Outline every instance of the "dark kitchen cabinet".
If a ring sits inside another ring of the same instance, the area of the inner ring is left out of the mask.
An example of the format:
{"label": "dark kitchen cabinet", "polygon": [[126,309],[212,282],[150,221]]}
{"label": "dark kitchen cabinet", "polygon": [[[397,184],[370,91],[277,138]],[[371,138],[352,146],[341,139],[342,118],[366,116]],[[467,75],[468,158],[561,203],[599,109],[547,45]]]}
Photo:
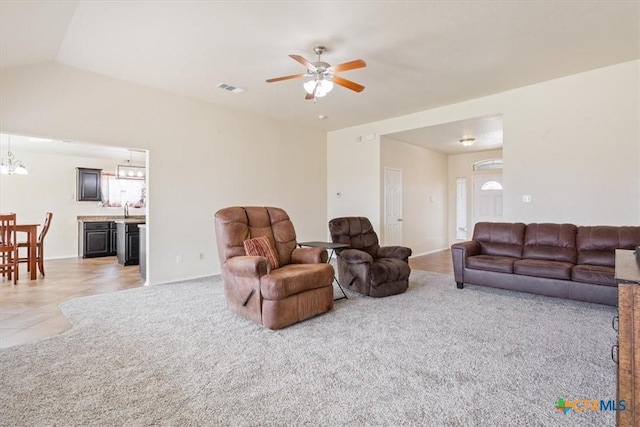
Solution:
{"label": "dark kitchen cabinet", "polygon": [[76,197],[78,201],[102,201],[101,192],[101,169],[82,168],[78,166],[77,171],[77,188]]}
{"label": "dark kitchen cabinet", "polygon": [[86,222],[80,223],[79,230],[79,255],[83,258],[88,258],[110,256],[115,255],[117,251],[117,229],[114,222],[110,221],[102,221],[100,222]]}
{"label": "dark kitchen cabinet", "polygon": [[117,255],[117,228],[115,223],[111,223],[110,234],[110,251],[109,255],[113,256]]}
{"label": "dark kitchen cabinet", "polygon": [[122,265],[139,265],[140,238],[139,225],[138,223],[129,223],[117,222],[117,232],[118,244],[117,251],[118,263]]}

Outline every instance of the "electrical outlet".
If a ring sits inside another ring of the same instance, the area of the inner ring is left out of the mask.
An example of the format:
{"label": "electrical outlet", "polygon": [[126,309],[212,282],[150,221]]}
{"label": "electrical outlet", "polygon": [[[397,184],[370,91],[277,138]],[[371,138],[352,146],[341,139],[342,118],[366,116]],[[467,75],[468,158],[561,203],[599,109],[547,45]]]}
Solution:
{"label": "electrical outlet", "polygon": [[183,255],[181,254],[177,254],[176,257],[176,263],[182,263],[183,261]]}

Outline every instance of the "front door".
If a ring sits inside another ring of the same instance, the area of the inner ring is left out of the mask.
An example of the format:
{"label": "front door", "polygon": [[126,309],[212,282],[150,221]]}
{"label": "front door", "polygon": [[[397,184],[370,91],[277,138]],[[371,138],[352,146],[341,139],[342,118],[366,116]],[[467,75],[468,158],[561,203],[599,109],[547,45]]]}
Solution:
{"label": "front door", "polygon": [[385,222],[384,245],[389,246],[402,245],[402,234],[403,230],[402,223],[402,170],[384,167],[384,208]]}
{"label": "front door", "polygon": [[500,222],[502,219],[503,198],[502,175],[482,175],[473,177],[473,226],[479,222]]}

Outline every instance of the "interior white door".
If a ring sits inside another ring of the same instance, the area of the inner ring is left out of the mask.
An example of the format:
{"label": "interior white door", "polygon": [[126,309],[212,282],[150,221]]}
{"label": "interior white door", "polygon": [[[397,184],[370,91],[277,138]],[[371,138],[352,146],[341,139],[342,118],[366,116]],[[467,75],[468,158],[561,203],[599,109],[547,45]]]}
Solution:
{"label": "interior white door", "polygon": [[384,245],[390,246],[393,245],[402,245],[403,220],[402,217],[402,170],[398,169],[384,167],[384,204],[385,222]]}
{"label": "interior white door", "polygon": [[490,222],[498,222],[502,220],[503,208],[503,196],[502,175],[482,175],[473,177],[473,227],[476,223],[485,221]]}

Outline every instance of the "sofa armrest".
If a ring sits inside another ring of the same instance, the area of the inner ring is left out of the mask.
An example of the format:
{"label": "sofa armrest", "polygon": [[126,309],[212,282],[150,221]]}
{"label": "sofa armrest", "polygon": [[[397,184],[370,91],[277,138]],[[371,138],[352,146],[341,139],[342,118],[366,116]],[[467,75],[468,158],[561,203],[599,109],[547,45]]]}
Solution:
{"label": "sofa armrest", "polygon": [[463,242],[459,242],[452,245],[451,247],[452,251],[454,248],[462,250],[464,254],[465,258],[470,256],[479,255],[480,253],[480,246],[479,242],[475,241],[465,241]]}
{"label": "sofa armrest", "polygon": [[410,255],[411,257],[412,251],[410,248],[401,246],[388,246],[384,247],[379,247],[377,253],[377,258],[393,258],[401,260],[407,260]]}
{"label": "sofa armrest", "polygon": [[345,249],[340,252],[339,257],[344,261],[351,264],[358,264],[362,263],[373,264],[373,257],[369,254],[367,252],[356,249]]}
{"label": "sofa armrest", "polygon": [[291,262],[295,264],[305,264],[322,263],[326,263],[328,258],[327,250],[325,248],[315,247],[306,247],[304,248],[295,248],[292,252],[291,258]]}
{"label": "sofa armrest", "polygon": [[466,241],[453,244],[451,248],[452,257],[455,281],[460,289],[464,281],[463,271],[466,266],[466,260],[469,256],[480,255],[480,244],[475,241]]}
{"label": "sofa armrest", "polygon": [[266,257],[256,256],[238,256],[236,257],[230,258],[225,262],[223,266],[231,275],[249,278],[257,278],[270,273],[270,265]]}

